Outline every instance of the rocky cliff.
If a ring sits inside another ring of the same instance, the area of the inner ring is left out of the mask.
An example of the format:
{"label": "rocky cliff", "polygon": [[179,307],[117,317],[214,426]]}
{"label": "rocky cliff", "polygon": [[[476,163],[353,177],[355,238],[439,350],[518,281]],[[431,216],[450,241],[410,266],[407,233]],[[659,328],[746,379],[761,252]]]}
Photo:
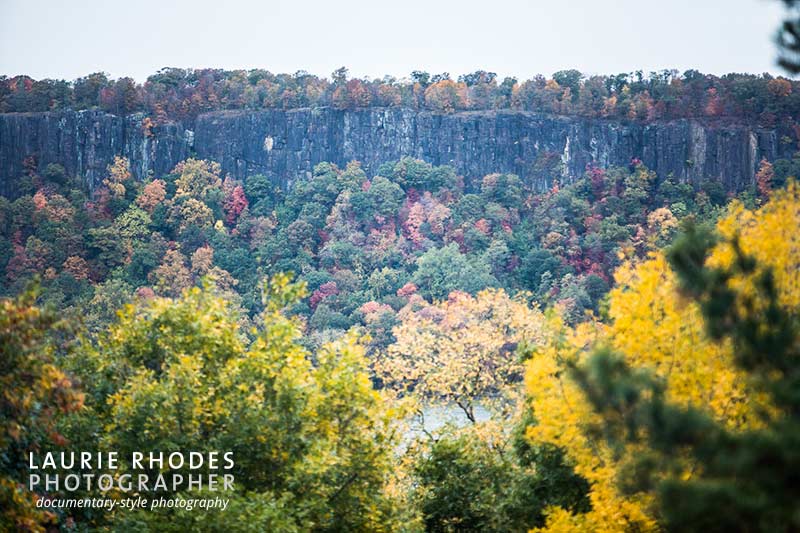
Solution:
{"label": "rocky cliff", "polygon": [[144,130],[141,115],[120,117],[96,111],[52,113],[0,114],[0,193],[13,196],[15,179],[23,173],[23,161],[32,155],[41,169],[49,163],[61,163],[70,175],[81,176],[90,189],[102,181],[106,167],[117,154],[128,157],[136,178],[167,173],[179,161],[190,156],[218,160],[226,172],[240,179],[260,172],[283,184],[305,176],[318,162],[331,161],[341,165],[353,159],[361,160],[368,173],[374,172],[381,163],[409,155],[437,164],[452,164],[469,182],[492,172],[514,172],[538,189],[549,185],[534,168],[544,155],[559,162],[563,180],[583,173],[587,164],[608,165],[627,164],[636,157],[663,177],[672,174],[684,180],[696,181],[708,178],[721,181],[728,190],[740,190],[752,184],[759,160],[791,156],[793,143],[781,142],[782,133],[745,124],[680,120],[647,124],[553,116],[521,112],[462,112],[448,115],[400,109],[371,109],[348,111],[319,109],[214,112],[199,116],[192,132],[179,124],[168,124]]}

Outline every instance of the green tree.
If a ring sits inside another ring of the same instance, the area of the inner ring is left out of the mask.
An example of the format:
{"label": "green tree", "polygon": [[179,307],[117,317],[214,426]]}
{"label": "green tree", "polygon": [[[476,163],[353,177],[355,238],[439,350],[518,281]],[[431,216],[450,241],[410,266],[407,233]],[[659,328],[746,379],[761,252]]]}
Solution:
{"label": "green tree", "polygon": [[401,415],[372,386],[366,368],[363,346],[352,336],[322,347],[312,358],[300,345],[299,321],[285,317],[284,311],[307,293],[304,285],[290,283],[288,276],[278,275],[264,286],[264,317],[252,344],[239,329],[238,318],[228,302],[208,287],[188,289],[177,299],[157,298],[123,309],[116,323],[94,343],[85,343],[71,360],[73,368],[95,386],[82,423],[73,426],[85,432],[87,424],[105,428],[99,447],[119,450],[123,456],[134,450],[222,450],[234,452],[236,484],[232,505],[242,514],[227,514],[225,522],[199,523],[196,515],[166,512],[125,513],[114,526],[121,530],[140,528],[179,532],[195,528],[232,531],[269,530],[372,531],[393,530],[398,509],[387,492],[396,444],[395,417]]}
{"label": "green tree", "polygon": [[534,421],[529,416],[517,422],[510,435],[505,435],[500,439],[489,439],[473,426],[459,430],[448,428],[434,440],[423,443],[413,467],[413,478],[416,484],[411,497],[420,510],[427,531],[443,532],[454,531],[525,532],[544,525],[546,508],[551,505],[557,505],[575,512],[585,512],[589,507],[587,481],[574,473],[570,465],[565,462],[563,453],[553,446],[533,446],[525,437],[525,427]]}
{"label": "green tree", "polygon": [[372,181],[367,195],[370,200],[374,214],[387,218],[392,218],[396,216],[405,196],[403,191],[400,186],[381,176],[376,176]]}
{"label": "green tree", "polygon": [[469,258],[459,252],[457,244],[451,243],[444,247],[430,250],[418,258],[412,280],[419,288],[423,295],[433,299],[445,299],[451,291],[460,290],[474,294],[482,289],[499,285],[497,279],[491,274],[490,267],[485,261],[479,258]]}

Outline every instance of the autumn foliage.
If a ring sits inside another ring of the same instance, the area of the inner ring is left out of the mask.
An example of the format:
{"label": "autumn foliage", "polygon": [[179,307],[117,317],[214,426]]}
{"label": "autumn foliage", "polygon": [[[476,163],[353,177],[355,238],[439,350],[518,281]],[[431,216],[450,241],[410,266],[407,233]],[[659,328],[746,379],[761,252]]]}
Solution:
{"label": "autumn foliage", "polygon": [[796,81],[770,75],[729,74],[717,76],[695,71],[662,70],[647,73],[640,71],[610,75],[587,75],[575,70],[558,71],[547,77],[540,74],[524,81],[513,77],[498,78],[496,73],[480,70],[453,78],[447,72],[436,74],[416,70],[406,77],[353,78],[343,66],[326,78],[299,71],[294,74],[277,74],[263,69],[241,70],[165,68],[153,74],[141,85],[129,78],[109,79],[105,73],[94,73],[70,82],[63,80],[35,80],[27,76],[0,77],[0,112],[98,109],[119,115],[145,111],[147,115],[140,124],[145,136],[152,136],[156,126],[173,120],[192,125],[200,113],[232,109],[284,109],[330,106],[337,109],[361,109],[369,107],[398,107],[446,113],[468,110],[494,110],[501,109],[641,121],[687,118],[719,120],[728,117],[757,121],[764,127],[780,127],[785,131],[791,131],[800,95]]}
{"label": "autumn foliage", "polygon": [[[533,164],[547,187],[538,191],[515,175],[495,173],[467,182],[452,169],[408,157],[385,164],[369,175],[357,161],[342,168],[326,162],[284,186],[260,174],[232,181],[214,161],[188,159],[163,176],[134,181],[125,158],[116,158],[102,185],[90,193],[77,188],[58,166],[39,169],[31,160],[27,187],[16,199],[0,198],[0,262],[3,314],[2,377],[1,529],[64,527],[170,530],[218,529],[303,530],[310,519],[321,530],[657,531],[690,514],[685,491],[705,484],[704,471],[720,471],[726,495],[758,490],[764,507],[734,515],[747,522],[767,508],[783,514],[788,507],[715,462],[720,441],[702,450],[685,442],[670,449],[676,436],[657,432],[650,407],[665,408],[681,428],[702,422],[707,439],[727,439],[757,458],[750,441],[769,431],[783,450],[793,433],[776,429],[792,386],[775,395],[781,372],[760,372],[758,381],[741,355],[785,353],[791,328],[767,350],[740,349],[790,319],[800,303],[797,235],[799,158],[762,162],[751,188],[734,195],[712,180],[694,183],[657,175],[636,159],[620,167],[589,167],[571,182],[560,175],[558,154],[544,155]],[[26,449],[68,446],[98,450],[167,447],[234,449],[241,459],[241,485],[225,517],[159,513],[101,516],[80,512],[41,513],[31,506],[36,497],[21,486]],[[421,73],[415,84],[446,112],[466,85],[469,99],[492,97],[472,88],[490,78],[425,80]],[[563,73],[541,90],[568,99],[583,89],[578,76]],[[692,226],[703,237],[702,246],[682,233]],[[25,287],[36,279],[43,289],[34,297]],[[633,113],[655,113],[649,100]],[[339,89],[356,91],[358,85],[340,80]],[[687,269],[702,281],[687,286]]]}
{"label": "autumn foliage", "polygon": [[[736,346],[709,337],[703,308],[682,296],[678,279],[662,253],[657,252],[641,263],[624,265],[616,274],[616,288],[609,294],[609,324],[587,323],[571,330],[556,321],[551,340],[533,352],[526,378],[532,409],[538,423],[528,429],[529,438],[563,447],[581,475],[591,482],[592,511],[576,515],[555,507],[549,512],[546,531],[615,531],[629,529],[660,530],[654,491],[626,492],[618,481],[638,456],[646,451],[641,442],[635,440],[621,448],[610,446],[598,428],[603,426],[601,414],[595,411],[591,400],[569,369],[586,365],[591,349],[599,347],[615,351],[631,367],[645,369],[663,385],[665,401],[701,411],[730,431],[739,432],[758,428],[762,414],[773,409],[766,395],[761,393],[736,361]],[[798,270],[800,261],[794,235],[800,221],[800,200],[796,183],[791,184],[755,213],[734,202],[716,228],[724,240],[713,249],[706,263],[710,266],[730,266],[736,259],[736,248],[773,271],[778,302],[787,309],[797,310],[800,300]],[[736,276],[727,281],[733,289],[755,296],[756,277]],[[692,456],[677,456],[684,481],[700,473]]]}
{"label": "autumn foliage", "polygon": [[63,350],[58,333],[65,333],[66,323],[60,322],[51,309],[42,309],[35,305],[37,289],[33,288],[15,299],[0,299],[0,451],[0,529],[11,531],[45,531],[44,524],[57,522],[52,513],[36,507],[37,496],[27,491],[27,454],[38,449],[64,446],[68,442],[58,424],[63,417],[82,408],[85,395],[76,387],[75,380],[63,372],[57,362],[57,353]]}

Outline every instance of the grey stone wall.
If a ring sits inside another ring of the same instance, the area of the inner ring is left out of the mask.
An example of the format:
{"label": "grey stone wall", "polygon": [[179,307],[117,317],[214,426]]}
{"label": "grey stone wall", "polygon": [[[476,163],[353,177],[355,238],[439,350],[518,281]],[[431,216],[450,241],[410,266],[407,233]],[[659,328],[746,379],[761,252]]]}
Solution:
{"label": "grey stone wall", "polygon": [[381,163],[409,155],[437,164],[450,164],[470,182],[492,172],[514,172],[539,190],[550,185],[532,171],[536,160],[544,154],[560,158],[562,181],[582,174],[588,164],[625,165],[636,157],[663,177],[672,174],[684,180],[697,181],[706,178],[721,181],[728,191],[742,190],[752,184],[759,160],[791,156],[792,144],[780,142],[780,132],[734,122],[705,123],[688,119],[647,124],[555,116],[513,111],[460,112],[447,115],[403,109],[370,109],[347,111],[320,109],[212,112],[198,116],[193,132],[176,123],[159,126],[146,136],[140,115],[120,117],[97,111],[0,114],[0,194],[14,196],[14,181],[23,173],[23,159],[33,155],[41,169],[50,162],[61,163],[70,175],[81,176],[90,190],[102,182],[106,168],[116,154],[128,157],[137,178],[168,173],[178,161],[191,156],[219,161],[225,172],[240,179],[260,172],[285,185],[308,174],[316,163],[330,161],[343,165],[354,159],[361,160],[368,173],[374,172]]}

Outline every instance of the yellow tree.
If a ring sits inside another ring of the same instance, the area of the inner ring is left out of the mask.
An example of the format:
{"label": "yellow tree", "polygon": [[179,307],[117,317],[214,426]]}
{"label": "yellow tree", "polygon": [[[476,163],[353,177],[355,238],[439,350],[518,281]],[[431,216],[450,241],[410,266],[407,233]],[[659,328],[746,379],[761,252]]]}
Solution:
{"label": "yellow tree", "polygon": [[[396,340],[374,363],[376,372],[386,385],[419,402],[460,409],[471,423],[426,427],[421,430],[430,437],[412,441],[404,458],[407,476],[399,486],[410,498],[429,531],[524,531],[542,521],[541,510],[550,503],[583,509],[586,503],[586,483],[563,464],[559,452],[548,447],[532,447],[525,443],[522,404],[518,401],[524,365],[517,346],[527,344],[539,345],[544,337],[545,317],[535,306],[531,306],[525,293],[510,298],[503,290],[487,289],[474,296],[458,291],[451,292],[447,300],[430,304],[417,295],[410,296],[408,305],[399,312],[400,325],[392,329]],[[484,421],[477,407],[488,408],[492,417]]]}
{"label": "yellow tree", "polygon": [[567,458],[574,466],[575,472],[589,481],[591,509],[588,513],[574,514],[565,509],[558,507],[548,509],[545,530],[554,532],[569,531],[585,531],[612,532],[630,530],[656,530],[656,523],[647,513],[647,499],[625,497],[616,487],[616,471],[615,451],[604,445],[601,436],[592,434],[586,429],[600,424],[601,420],[593,411],[577,384],[569,378],[569,367],[580,362],[587,347],[595,343],[600,332],[594,324],[581,324],[574,331],[568,328],[555,316],[550,323],[550,336],[547,342],[533,354],[526,373],[526,383],[536,424],[528,428],[528,436],[533,442],[550,444],[563,448]]}
{"label": "yellow tree", "polygon": [[191,274],[186,265],[186,258],[178,249],[171,249],[166,252],[161,265],[151,272],[150,276],[158,293],[173,296],[179,296],[182,290],[191,286],[192,282]]}
{"label": "yellow tree", "polygon": [[108,188],[111,193],[113,198],[118,199],[123,198],[127,192],[124,183],[129,180],[131,176],[130,165],[127,158],[116,156],[113,163],[108,166],[108,177],[103,180],[103,184]]}
{"label": "yellow tree", "polygon": [[221,167],[218,163],[194,159],[191,158],[179,163],[172,172],[180,175],[176,180],[176,197],[180,197],[187,196],[198,199],[204,199],[209,192],[214,189],[218,189],[222,186],[221,171]]}
{"label": "yellow tree", "polygon": [[396,340],[385,353],[379,356],[375,364],[377,374],[387,385],[402,391],[412,391],[422,400],[437,400],[458,405],[470,421],[475,421],[475,402],[488,403],[498,399],[498,406],[508,403],[508,384],[521,380],[523,365],[516,352],[517,345],[522,342],[537,343],[543,336],[544,319],[541,312],[528,304],[524,294],[511,298],[503,290],[487,289],[474,296],[454,290],[447,300],[429,305],[416,295],[399,314],[402,323],[393,330]]}
{"label": "yellow tree", "polygon": [[[715,344],[706,335],[702,315],[697,304],[680,297],[676,277],[661,253],[654,253],[640,265],[626,264],[616,272],[616,287],[609,295],[610,325],[584,324],[571,331],[555,320],[549,341],[533,355],[527,370],[526,381],[536,422],[528,431],[531,440],[563,446],[576,471],[590,482],[592,511],[575,516],[560,508],[550,508],[546,530],[551,531],[588,531],[656,530],[658,526],[652,506],[653,494],[627,495],[617,486],[621,471],[640,450],[629,444],[622,449],[609,447],[598,430],[603,425],[579,387],[570,377],[570,368],[583,365],[591,348],[606,346],[621,354],[630,366],[649,370],[664,383],[668,401],[673,404],[701,409],[733,430],[744,429],[758,423],[755,413],[768,408],[763,395],[755,393],[748,385],[744,374],[735,367],[733,350],[729,344]],[[771,201],[758,211],[749,211],[736,201],[716,227],[724,239],[713,251],[708,261],[710,265],[729,265],[735,257],[731,239],[736,237],[743,251],[773,270],[781,304],[795,309],[800,301],[800,251],[796,229],[800,225],[800,195],[796,184],[790,183],[786,190],[775,193]],[[746,292],[753,288],[753,279],[740,276],[729,281],[738,290]],[[693,475],[693,465],[686,459],[683,475],[688,479]]]}

